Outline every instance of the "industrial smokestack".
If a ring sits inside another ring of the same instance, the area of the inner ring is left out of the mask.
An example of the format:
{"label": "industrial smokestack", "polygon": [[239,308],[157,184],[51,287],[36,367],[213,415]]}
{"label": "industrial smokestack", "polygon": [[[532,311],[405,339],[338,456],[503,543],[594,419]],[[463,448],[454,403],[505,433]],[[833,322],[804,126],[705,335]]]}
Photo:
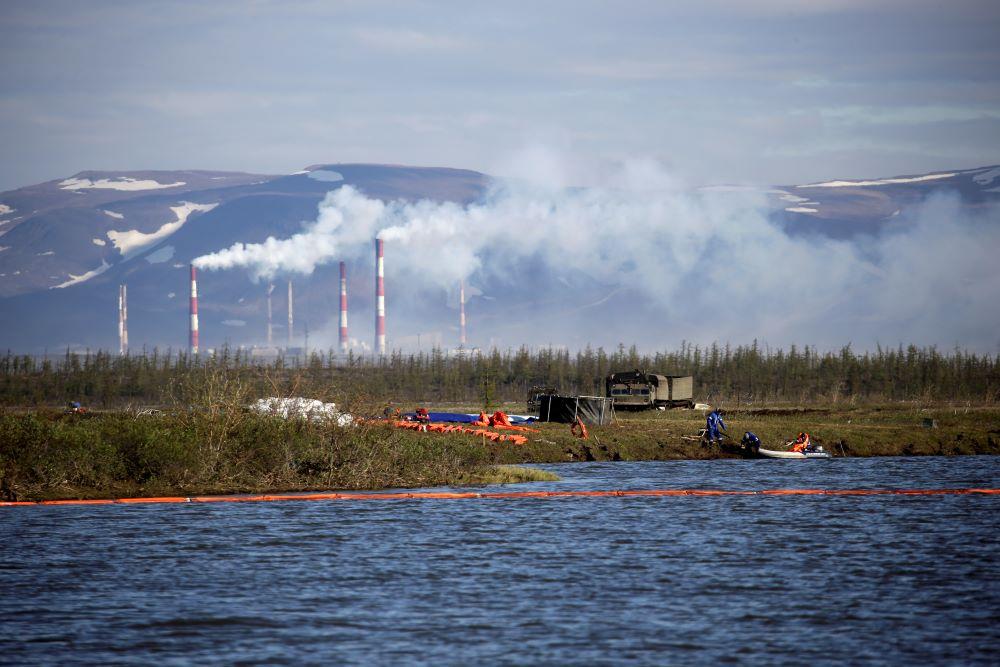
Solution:
{"label": "industrial smokestack", "polygon": [[119,340],[119,354],[123,356],[127,354],[128,348],[127,319],[127,293],[125,284],[119,284],[118,312],[119,320],[118,324]]}
{"label": "industrial smokestack", "polygon": [[384,355],[386,351],[385,308],[384,275],[383,252],[383,240],[379,238],[375,238],[376,262],[376,330],[375,349],[379,355]]}
{"label": "industrial smokestack", "polygon": [[293,325],[294,321],[293,316],[293,289],[291,280],[289,280],[287,286],[288,293],[287,297],[288,305],[288,312],[287,347],[291,347],[293,340]]}
{"label": "industrial smokestack", "polygon": [[124,326],[123,315],[123,297],[122,284],[119,285],[118,306],[118,323],[119,345],[119,354],[124,355],[123,346],[124,346],[123,339]]}
{"label": "industrial smokestack", "polygon": [[460,283],[460,347],[465,347],[466,343],[466,325],[465,302],[464,279]]}
{"label": "industrial smokestack", "polygon": [[121,287],[122,291],[122,354],[127,356],[129,347],[128,334],[127,298],[127,285],[123,283]]}
{"label": "industrial smokestack", "polygon": [[348,337],[347,306],[347,292],[346,269],[345,262],[340,261],[340,308],[339,331],[339,338],[341,353],[346,354],[349,346]]}
{"label": "industrial smokestack", "polygon": [[267,338],[267,346],[271,348],[273,339],[272,332],[273,321],[272,320],[272,293],[274,289],[274,284],[269,282],[267,290],[266,309],[267,307],[267,328],[266,332]]}
{"label": "industrial smokestack", "polygon": [[198,310],[197,275],[197,271],[193,263],[190,267],[190,282],[191,286],[190,299],[190,328],[189,343],[191,355],[195,355],[199,353],[199,333]]}

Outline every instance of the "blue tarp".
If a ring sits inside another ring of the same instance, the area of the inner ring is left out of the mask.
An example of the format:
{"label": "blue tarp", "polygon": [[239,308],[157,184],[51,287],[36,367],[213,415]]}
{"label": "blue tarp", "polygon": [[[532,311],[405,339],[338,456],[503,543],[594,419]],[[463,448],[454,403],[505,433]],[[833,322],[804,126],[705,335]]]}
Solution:
{"label": "blue tarp", "polygon": [[[479,414],[454,413],[439,412],[428,412],[430,422],[470,423],[478,422]],[[536,417],[530,417],[515,415],[507,415],[511,424],[517,424],[530,423],[536,421]],[[415,413],[405,413],[404,417],[411,418],[415,418]]]}
{"label": "blue tarp", "polygon": [[532,416],[508,415],[508,418],[511,424],[519,424],[532,423],[538,421],[537,417]]}
{"label": "blue tarp", "polygon": [[478,414],[475,415],[459,413],[435,412],[429,412],[430,421],[435,422],[469,423],[475,423],[478,419]]}

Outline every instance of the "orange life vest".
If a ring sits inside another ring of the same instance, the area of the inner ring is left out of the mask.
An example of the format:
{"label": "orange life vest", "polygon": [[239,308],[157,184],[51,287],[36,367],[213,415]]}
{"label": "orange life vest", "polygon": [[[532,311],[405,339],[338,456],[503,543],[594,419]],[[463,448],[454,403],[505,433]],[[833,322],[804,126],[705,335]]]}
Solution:
{"label": "orange life vest", "polygon": [[489,426],[509,426],[511,425],[507,416],[504,412],[500,411],[496,411],[489,419]]}

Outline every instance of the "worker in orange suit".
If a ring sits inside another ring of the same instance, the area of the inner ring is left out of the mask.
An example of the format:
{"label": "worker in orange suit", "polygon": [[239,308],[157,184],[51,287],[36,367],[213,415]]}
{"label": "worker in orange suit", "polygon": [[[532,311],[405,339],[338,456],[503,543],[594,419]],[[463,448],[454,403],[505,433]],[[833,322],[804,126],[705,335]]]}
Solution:
{"label": "worker in orange suit", "polygon": [[810,437],[808,433],[800,432],[795,441],[792,442],[792,447],[791,451],[795,452],[804,453],[809,450],[810,444]]}

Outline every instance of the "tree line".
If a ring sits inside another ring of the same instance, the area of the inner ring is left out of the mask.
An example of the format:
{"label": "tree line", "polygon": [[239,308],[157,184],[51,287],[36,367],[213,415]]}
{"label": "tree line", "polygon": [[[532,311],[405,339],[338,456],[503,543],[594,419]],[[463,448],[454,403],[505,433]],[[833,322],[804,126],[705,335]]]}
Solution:
{"label": "tree line", "polygon": [[746,346],[682,344],[679,349],[641,354],[635,346],[611,350],[587,348],[576,352],[555,348],[451,352],[439,349],[413,354],[396,351],[381,358],[314,350],[307,356],[284,356],[263,361],[244,350],[224,348],[207,356],[167,350],[124,356],[101,351],[45,357],[8,354],[0,359],[0,404],[11,406],[57,405],[76,400],[93,407],[194,402],[207,391],[227,391],[237,385],[245,396],[301,395],[349,402],[352,396],[399,404],[452,402],[490,406],[505,402],[522,402],[532,386],[551,387],[563,394],[604,395],[604,379],[609,373],[637,369],[669,375],[692,375],[695,379],[695,400],[716,404],[823,403],[857,400],[874,401],[926,400],[992,403],[1000,399],[1000,355],[970,353],[958,348],[943,353],[935,347],[900,346],[856,353],[848,345],[837,351],[820,351],[815,347],[768,348],[755,342]]}

